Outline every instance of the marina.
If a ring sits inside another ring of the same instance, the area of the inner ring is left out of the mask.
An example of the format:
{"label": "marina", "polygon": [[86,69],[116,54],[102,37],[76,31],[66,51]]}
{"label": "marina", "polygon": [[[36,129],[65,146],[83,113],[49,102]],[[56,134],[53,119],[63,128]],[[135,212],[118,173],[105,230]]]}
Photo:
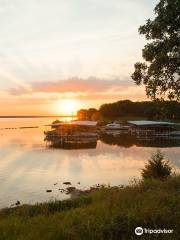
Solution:
{"label": "marina", "polygon": [[166,142],[166,140],[170,141],[180,137],[180,125],[176,123],[155,121],[147,121],[142,120],[138,121],[128,121],[124,124],[116,122],[110,123],[103,126],[98,126],[98,122],[94,121],[83,121],[73,120],[75,121],[61,122],[55,122],[45,126],[52,129],[44,132],[45,136],[45,141],[50,144],[51,147],[60,148],[78,149],[79,148],[95,148],[97,144],[97,140],[102,138],[102,136],[111,136],[119,138],[124,137],[129,137],[132,141],[134,135],[136,140],[150,141],[152,139],[159,138],[159,142]]}

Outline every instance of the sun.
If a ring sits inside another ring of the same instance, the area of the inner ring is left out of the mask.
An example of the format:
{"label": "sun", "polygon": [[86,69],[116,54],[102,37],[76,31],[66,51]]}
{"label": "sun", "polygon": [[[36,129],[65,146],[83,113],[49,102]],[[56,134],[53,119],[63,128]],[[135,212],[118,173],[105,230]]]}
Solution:
{"label": "sun", "polygon": [[57,103],[57,109],[55,110],[59,111],[57,112],[63,115],[69,116],[76,115],[78,110],[80,109],[80,102],[79,104],[78,100],[70,99],[67,99],[63,100],[59,100]]}

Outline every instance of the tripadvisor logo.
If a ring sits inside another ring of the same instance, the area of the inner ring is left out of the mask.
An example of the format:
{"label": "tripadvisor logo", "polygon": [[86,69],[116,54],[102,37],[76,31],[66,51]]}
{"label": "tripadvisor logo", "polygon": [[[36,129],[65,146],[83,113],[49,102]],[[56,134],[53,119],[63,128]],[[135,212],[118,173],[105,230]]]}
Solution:
{"label": "tripadvisor logo", "polygon": [[136,227],[135,229],[135,233],[136,235],[149,234],[169,234],[173,233],[174,230],[172,229],[164,229],[166,228],[162,229],[154,229],[144,228],[144,229],[141,227]]}
{"label": "tripadvisor logo", "polygon": [[141,227],[137,227],[135,230],[135,234],[138,235],[142,235],[143,233],[143,228]]}

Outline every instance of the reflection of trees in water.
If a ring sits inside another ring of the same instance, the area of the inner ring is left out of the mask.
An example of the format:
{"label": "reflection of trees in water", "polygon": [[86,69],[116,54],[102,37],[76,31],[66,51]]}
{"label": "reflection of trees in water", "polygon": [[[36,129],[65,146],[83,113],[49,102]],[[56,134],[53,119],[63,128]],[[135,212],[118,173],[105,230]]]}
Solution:
{"label": "reflection of trees in water", "polygon": [[55,148],[70,149],[91,149],[96,148],[97,144],[97,141],[81,142],[82,141],[77,142],[79,141],[75,142],[72,142],[68,141],[70,142],[55,141],[51,141],[51,143],[50,147]]}
{"label": "reflection of trees in water", "polygon": [[139,147],[158,147],[163,148],[172,147],[176,147],[180,146],[180,138],[164,137],[153,137],[138,138],[135,136],[130,135],[126,134],[117,135],[117,136],[107,134],[103,134],[100,136],[100,140],[105,143],[110,145],[114,145],[127,148],[131,147],[135,145]]}
{"label": "reflection of trees in water", "polygon": [[149,139],[145,138],[143,139],[139,139],[138,142],[137,146],[150,147],[169,148],[167,147],[176,147],[180,146],[180,138],[178,139],[179,138],[163,137],[156,137],[158,138],[153,138]]}
{"label": "reflection of trees in water", "polygon": [[[134,135],[124,134],[117,135],[109,134],[101,134],[99,138],[102,142],[111,145],[113,145],[121,147],[129,148],[133,146],[142,147],[150,147],[161,148],[176,147],[180,146],[180,136],[179,138],[167,137],[141,137],[141,138]],[[97,139],[94,141],[71,141],[65,142],[58,139],[49,139],[50,143],[51,143],[50,146],[54,148],[75,149],[85,149],[96,148],[97,144]]]}
{"label": "reflection of trees in water", "polygon": [[126,147],[128,148],[131,147],[136,144],[135,136],[127,135],[128,134],[123,134],[116,136],[109,134],[103,134],[100,136],[100,140],[105,143],[110,145],[114,145]]}

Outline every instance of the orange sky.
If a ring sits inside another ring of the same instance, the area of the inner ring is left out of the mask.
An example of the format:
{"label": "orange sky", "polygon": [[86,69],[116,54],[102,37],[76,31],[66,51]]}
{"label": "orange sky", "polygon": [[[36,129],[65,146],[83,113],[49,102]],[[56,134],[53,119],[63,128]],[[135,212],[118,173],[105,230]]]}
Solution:
{"label": "orange sky", "polygon": [[123,99],[138,100],[142,100],[146,99],[144,88],[135,86],[131,78],[134,68],[134,63],[141,60],[141,51],[146,42],[144,38],[138,34],[138,27],[143,24],[147,18],[153,17],[153,9],[158,0],[117,0],[106,1],[102,0],[88,0],[84,1],[80,0],[75,1],[57,0],[35,1],[37,0],[25,1],[14,0],[0,2],[0,9],[1,9],[0,20],[0,115],[38,115],[71,114],[81,108],[98,107],[104,103],[117,101]]}
{"label": "orange sky", "polygon": [[131,86],[121,90],[116,90],[118,91],[107,89],[107,91],[99,92],[92,93],[87,91],[88,92],[68,93],[61,93],[63,94],[57,93],[34,93],[17,96],[12,96],[8,94],[4,99],[2,98],[0,103],[1,111],[1,115],[71,115],[76,113],[78,109],[84,108],[88,108],[92,107],[99,108],[100,105],[105,103],[112,102],[123,99],[142,100],[147,99],[142,88],[135,86],[131,87]]}

